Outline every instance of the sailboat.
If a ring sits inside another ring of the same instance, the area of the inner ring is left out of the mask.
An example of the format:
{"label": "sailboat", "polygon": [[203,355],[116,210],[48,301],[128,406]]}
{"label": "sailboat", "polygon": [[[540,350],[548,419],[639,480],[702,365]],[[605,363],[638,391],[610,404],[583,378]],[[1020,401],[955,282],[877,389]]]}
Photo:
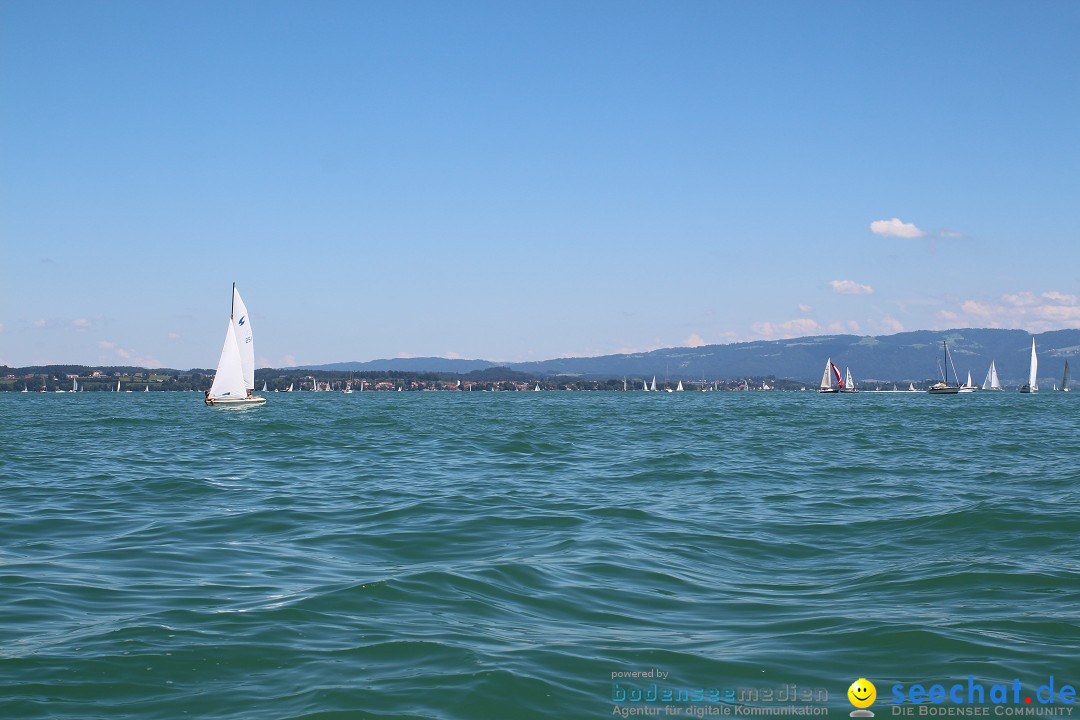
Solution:
{"label": "sailboat", "polygon": [[[836,365],[831,362],[831,358],[828,358],[826,364],[819,389],[819,393],[838,393],[844,386],[844,382]],[[833,380],[835,376],[836,385],[834,385]]]}
{"label": "sailboat", "polygon": [[960,387],[959,392],[962,393],[972,393],[978,391],[978,385],[973,384],[970,370],[969,369],[966,383]]}
{"label": "sailboat", "polygon": [[649,390],[647,381],[644,381],[643,379],[643,391],[644,391],[648,392]]}
{"label": "sailboat", "polygon": [[121,385],[120,384],[120,380],[118,380],[116,390],[117,394],[118,392],[119,394]]}
{"label": "sailboat", "polygon": [[1028,382],[1020,388],[1020,393],[1034,393],[1038,391],[1037,382],[1037,368],[1038,364],[1035,345],[1035,339],[1032,337],[1032,346],[1031,351]]}
{"label": "sailboat", "polygon": [[266,392],[268,391],[267,387],[267,383],[264,379],[263,389],[262,387],[262,392]]}
{"label": "sailboat", "polygon": [[72,392],[78,392],[78,387],[77,378],[73,378],[73,385]]}
{"label": "sailboat", "polygon": [[144,392],[149,392],[149,385],[147,384],[145,388]]}
{"label": "sailboat", "polygon": [[680,379],[675,390],[675,391],[679,392],[683,392],[684,390],[682,383]]}
{"label": "sailboat", "polygon": [[290,385],[286,392],[293,392],[294,390],[294,383],[290,383]]}
{"label": "sailboat", "polygon": [[654,376],[651,384],[650,391],[656,392],[657,390],[656,381],[656,377]]}
{"label": "sailboat", "polygon": [[909,382],[909,387],[908,392],[917,392],[917,391],[913,384]]}
{"label": "sailboat", "polygon": [[841,386],[841,392],[850,393],[858,392],[857,388],[856,388],[849,368],[846,368],[846,374],[844,383]]}
{"label": "sailboat", "polygon": [[254,388],[254,358],[252,328],[247,310],[234,284],[232,292],[232,306],[225,339],[211,388],[205,395],[205,403],[210,406],[241,407],[263,405],[267,399],[250,393]]}
{"label": "sailboat", "polygon": [[947,342],[943,340],[943,344],[945,359],[944,378],[943,382],[936,383],[929,388],[927,392],[931,394],[957,394],[959,391],[959,385],[948,385],[948,369],[951,361],[949,355],[947,347]]}
{"label": "sailboat", "polygon": [[354,391],[352,390],[351,386],[351,382],[346,382],[344,389],[342,391],[343,394],[353,394]]}
{"label": "sailboat", "polygon": [[29,391],[26,383],[24,381],[24,390],[20,392],[26,393],[30,392]]}
{"label": "sailboat", "polygon": [[996,368],[995,361],[992,360],[990,367],[982,385],[982,390],[991,390],[998,391],[1003,390],[999,380]]}
{"label": "sailboat", "polygon": [[540,392],[541,390],[539,383],[537,383],[534,389],[535,392]]}
{"label": "sailboat", "polygon": [[1061,391],[1065,392],[1069,392],[1069,385],[1071,377],[1069,365],[1067,359],[1065,362],[1063,378],[1061,387]]}

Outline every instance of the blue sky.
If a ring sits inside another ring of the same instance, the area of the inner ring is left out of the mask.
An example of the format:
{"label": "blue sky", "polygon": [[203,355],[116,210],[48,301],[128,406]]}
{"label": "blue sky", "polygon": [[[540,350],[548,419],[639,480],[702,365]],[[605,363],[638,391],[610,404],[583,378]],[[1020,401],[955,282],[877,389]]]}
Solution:
{"label": "blue sky", "polygon": [[1080,4],[1065,0],[1035,3],[451,2],[4,2],[0,3],[0,232],[4,258],[0,300],[0,363],[139,364],[185,368],[215,365],[235,280],[251,312],[260,366],[424,355],[521,360],[839,332],[866,334],[965,326],[1043,329],[1080,326],[1080,43]]}

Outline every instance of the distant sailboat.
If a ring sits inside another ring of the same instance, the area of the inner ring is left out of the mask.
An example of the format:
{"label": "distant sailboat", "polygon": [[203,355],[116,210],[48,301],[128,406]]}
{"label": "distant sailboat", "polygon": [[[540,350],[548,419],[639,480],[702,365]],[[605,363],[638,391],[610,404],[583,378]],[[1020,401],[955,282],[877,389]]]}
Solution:
{"label": "distant sailboat", "polygon": [[539,383],[537,383],[534,389],[535,392],[540,392],[541,390]]}
{"label": "distant sailboat", "polygon": [[147,384],[145,388],[144,392],[149,392],[149,385]]}
{"label": "distant sailboat", "polygon": [[247,310],[234,284],[232,292],[232,306],[225,339],[211,388],[205,395],[205,404],[212,406],[241,407],[261,405],[267,401],[264,397],[252,395],[254,388],[254,358],[252,329]]}
{"label": "distant sailboat", "polygon": [[644,391],[648,392],[649,390],[647,382],[643,380],[643,391]]}
{"label": "distant sailboat", "polygon": [[656,377],[654,376],[651,384],[650,391],[655,392],[657,391],[656,381]]}
{"label": "distant sailboat", "polygon": [[850,393],[858,392],[858,391],[853,380],[850,368],[846,368],[846,374],[844,383],[841,387],[841,392]]}
{"label": "distant sailboat", "polygon": [[684,390],[682,383],[680,379],[675,390],[675,391],[679,392],[683,392]]}
{"label": "distant sailboat", "polygon": [[1070,369],[1067,359],[1065,362],[1063,378],[1061,387],[1061,391],[1065,392],[1069,392],[1069,385],[1071,378],[1070,373]]}
{"label": "distant sailboat", "polygon": [[927,392],[931,394],[957,394],[959,391],[959,385],[948,385],[948,369],[951,362],[947,347],[947,342],[943,340],[943,345],[945,358],[944,377],[943,382],[936,383],[929,388]]}
{"label": "distant sailboat", "polygon": [[1038,391],[1037,382],[1037,371],[1038,363],[1034,338],[1032,338],[1032,346],[1031,351],[1028,382],[1020,388],[1020,393],[1035,393]]}
{"label": "distant sailboat", "polygon": [[286,392],[293,392],[294,390],[294,383],[290,383],[290,385],[287,390]]}
{"label": "distant sailboat", "polygon": [[999,380],[996,368],[995,362],[992,360],[990,367],[982,385],[982,390],[991,390],[998,391],[1003,390]]}
{"label": "distant sailboat", "polygon": [[121,387],[120,380],[118,380],[116,390],[117,394],[118,393],[121,391]]}
{"label": "distant sailboat", "polygon": [[978,391],[978,385],[973,384],[971,374],[969,369],[966,383],[960,387],[959,392],[962,393],[972,393]]}
{"label": "distant sailboat", "polygon": [[909,383],[909,387],[908,392],[918,392],[914,386],[913,383]]}
{"label": "distant sailboat", "polygon": [[73,385],[72,392],[78,392],[78,387],[77,378],[73,378]]}
{"label": "distant sailboat", "polygon": [[267,383],[264,379],[263,389],[262,387],[262,392],[267,392]]}
{"label": "distant sailboat", "polygon": [[30,392],[29,391],[26,383],[24,381],[24,390],[20,392],[26,393]]}
{"label": "distant sailboat", "polygon": [[[831,362],[831,357],[827,360],[818,393],[838,393],[844,387],[844,382],[836,365]],[[835,377],[836,385],[833,381]]]}
{"label": "distant sailboat", "polygon": [[347,382],[342,392],[344,394],[353,394],[354,391],[352,390],[351,383]]}

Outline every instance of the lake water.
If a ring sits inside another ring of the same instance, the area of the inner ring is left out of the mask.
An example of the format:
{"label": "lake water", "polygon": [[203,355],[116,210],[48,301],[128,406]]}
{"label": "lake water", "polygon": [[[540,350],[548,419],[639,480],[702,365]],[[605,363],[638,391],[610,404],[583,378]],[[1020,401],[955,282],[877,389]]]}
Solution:
{"label": "lake water", "polygon": [[[270,393],[266,407],[242,411],[205,408],[200,393],[0,394],[0,718],[599,718],[648,701],[617,703],[621,692],[706,688],[823,688],[832,717],[848,716],[847,687],[860,676],[877,683],[877,717],[888,716],[890,686],[977,679],[987,686],[1020,680],[1027,694],[1046,682],[1080,684],[1080,432],[1077,393],[978,393],[974,395],[766,393],[527,393]],[[718,713],[746,704],[707,701],[680,706]]]}

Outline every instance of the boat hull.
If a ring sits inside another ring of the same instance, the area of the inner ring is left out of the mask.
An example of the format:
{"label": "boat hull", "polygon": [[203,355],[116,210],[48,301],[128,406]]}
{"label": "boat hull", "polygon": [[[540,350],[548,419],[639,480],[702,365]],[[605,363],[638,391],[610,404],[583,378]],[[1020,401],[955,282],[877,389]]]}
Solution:
{"label": "boat hull", "polygon": [[207,398],[204,404],[214,407],[232,407],[230,408],[259,406],[266,403],[266,399],[260,396],[254,396],[246,398]]}
{"label": "boat hull", "polygon": [[1033,389],[1028,385],[1023,385],[1019,390],[1020,393],[1037,393],[1039,389],[1035,388]]}
{"label": "boat hull", "polygon": [[942,384],[938,384],[929,388],[927,391],[930,394],[958,394],[961,389],[957,386],[950,386]]}
{"label": "boat hull", "polygon": [[839,389],[819,389],[818,392],[822,394],[835,394],[840,392]]}

